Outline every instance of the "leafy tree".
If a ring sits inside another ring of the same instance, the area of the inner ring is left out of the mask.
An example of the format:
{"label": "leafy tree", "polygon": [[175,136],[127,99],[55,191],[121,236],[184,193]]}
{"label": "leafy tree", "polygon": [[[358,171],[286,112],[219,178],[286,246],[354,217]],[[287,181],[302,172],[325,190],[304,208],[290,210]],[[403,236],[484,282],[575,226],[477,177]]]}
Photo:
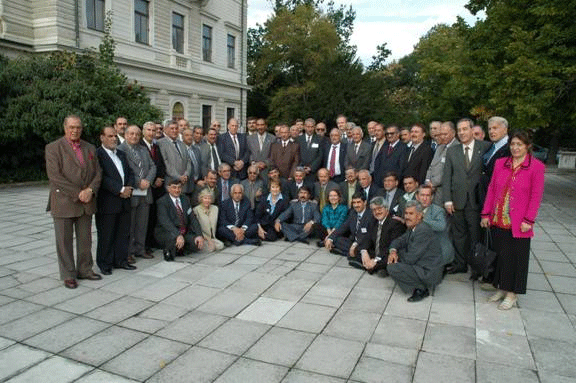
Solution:
{"label": "leafy tree", "polygon": [[377,46],[377,54],[372,57],[372,62],[367,68],[368,71],[377,71],[382,70],[386,67],[385,63],[387,59],[391,54],[393,52],[386,47],[387,43],[384,43]]}

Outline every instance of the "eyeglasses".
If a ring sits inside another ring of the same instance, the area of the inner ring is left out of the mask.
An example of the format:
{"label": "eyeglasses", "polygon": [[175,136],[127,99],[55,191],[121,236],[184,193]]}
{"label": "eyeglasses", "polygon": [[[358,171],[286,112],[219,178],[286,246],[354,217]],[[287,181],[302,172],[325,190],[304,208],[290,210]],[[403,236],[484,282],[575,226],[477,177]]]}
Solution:
{"label": "eyeglasses", "polygon": [[398,133],[396,132],[386,132],[385,135],[388,136],[392,136]]}
{"label": "eyeglasses", "polygon": [[258,173],[257,172],[253,172],[249,171],[248,174],[250,174],[257,175]]}

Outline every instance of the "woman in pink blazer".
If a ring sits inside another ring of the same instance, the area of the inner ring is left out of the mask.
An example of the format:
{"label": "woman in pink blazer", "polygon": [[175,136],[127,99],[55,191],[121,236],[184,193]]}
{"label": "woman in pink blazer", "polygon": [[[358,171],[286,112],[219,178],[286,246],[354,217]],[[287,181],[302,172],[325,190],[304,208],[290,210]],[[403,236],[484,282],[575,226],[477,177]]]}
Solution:
{"label": "woman in pink blazer", "polygon": [[502,310],[508,310],[517,303],[517,294],[525,294],[527,281],[530,247],[530,240],[533,236],[533,226],[539,209],[544,187],[544,179],[545,165],[530,154],[532,145],[529,135],[523,132],[517,132],[511,136],[510,143],[511,157],[506,157],[496,160],[494,169],[481,215],[481,226],[487,228],[491,226],[494,249],[498,255],[493,285],[499,290],[487,300],[494,303],[503,300],[497,307]]}

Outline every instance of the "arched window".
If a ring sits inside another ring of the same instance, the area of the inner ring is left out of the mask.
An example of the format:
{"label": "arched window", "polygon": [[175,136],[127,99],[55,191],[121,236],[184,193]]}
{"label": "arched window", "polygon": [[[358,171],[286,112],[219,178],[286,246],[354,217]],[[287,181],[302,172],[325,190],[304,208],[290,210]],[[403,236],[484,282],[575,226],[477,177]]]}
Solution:
{"label": "arched window", "polygon": [[173,120],[177,120],[183,118],[184,118],[184,108],[182,103],[181,102],[177,102],[175,103],[174,103],[172,111],[172,118]]}

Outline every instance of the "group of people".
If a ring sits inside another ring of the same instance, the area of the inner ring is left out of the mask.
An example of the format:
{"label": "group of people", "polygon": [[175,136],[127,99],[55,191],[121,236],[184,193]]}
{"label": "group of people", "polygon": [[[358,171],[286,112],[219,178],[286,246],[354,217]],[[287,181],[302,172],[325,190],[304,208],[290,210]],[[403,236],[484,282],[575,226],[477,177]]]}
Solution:
{"label": "group of people", "polygon": [[[100,148],[80,139],[83,124],[78,116],[68,116],[64,122],[64,137],[46,146],[46,163],[50,186],[50,209],[54,218],[60,273],[66,287],[76,288],[78,279],[102,279],[94,270],[90,247],[91,217],[95,212],[98,237],[96,262],[102,274],[110,275],[114,268],[133,270],[136,257],[152,258],[152,248],[161,248],[166,262],[191,252],[219,250],[226,246],[255,245],[280,239],[308,243],[313,239],[318,246],[347,257],[350,266],[391,276],[413,303],[425,298],[447,273],[468,273],[467,258],[480,236],[481,227],[491,227],[498,256],[495,272],[484,285],[498,289],[490,300],[499,301],[501,310],[514,306],[517,294],[525,293],[530,239],[543,190],[544,165],[530,155],[531,141],[523,131],[509,135],[507,120],[493,116],[488,122],[489,143],[483,137],[470,119],[461,119],[458,123],[433,121],[428,128],[416,123],[408,129],[372,121],[367,124],[367,133],[341,115],[327,136],[325,123],[310,118],[276,126],[271,134],[264,118],[248,118],[247,133],[239,133],[239,122],[231,117],[224,133],[219,122],[214,120],[207,132],[183,119],[159,124],[147,121],[141,128],[120,117],[100,131]],[[72,243],[73,231],[77,238],[77,260],[75,264]]]}

